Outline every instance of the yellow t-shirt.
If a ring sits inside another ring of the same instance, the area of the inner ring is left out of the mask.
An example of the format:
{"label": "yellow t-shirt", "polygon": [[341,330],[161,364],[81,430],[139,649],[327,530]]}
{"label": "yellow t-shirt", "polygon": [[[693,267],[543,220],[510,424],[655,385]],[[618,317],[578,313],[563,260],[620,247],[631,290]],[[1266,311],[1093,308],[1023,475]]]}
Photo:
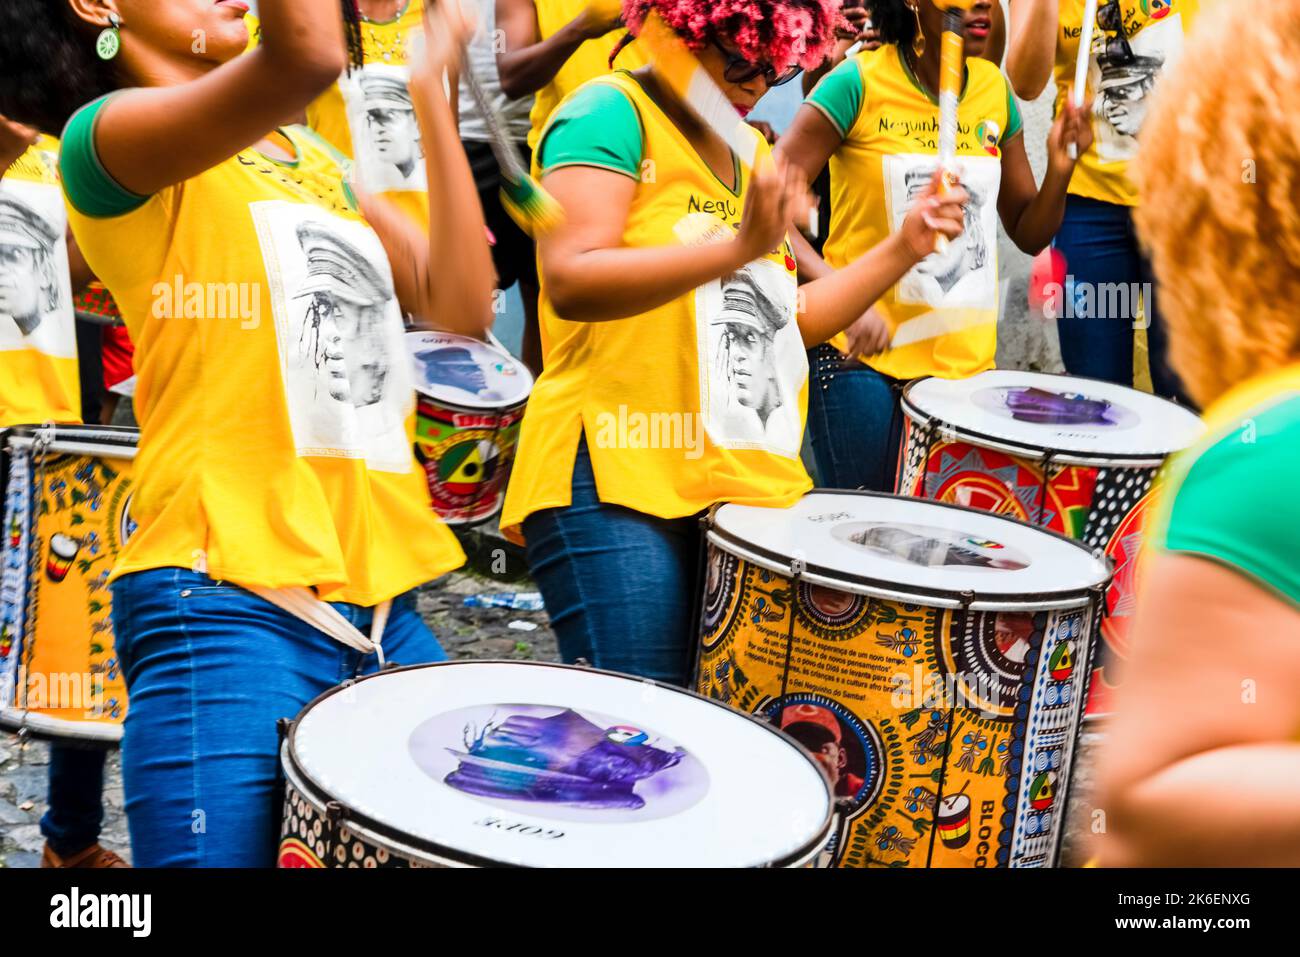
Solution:
{"label": "yellow t-shirt", "polygon": [[[785,508],[812,487],[800,457],[807,398],[807,360],[797,322],[795,265],[787,239],[769,255],[656,309],[612,322],[576,322],[559,317],[549,299],[545,276],[541,278],[540,319],[546,365],[530,398],[503,512],[502,527],[510,531],[535,510],[570,505],[573,465],[580,436],[585,432],[600,500],[663,518],[690,516],[720,501]],[[534,174],[566,165],[600,166],[638,180],[622,238],[624,247],[656,247],[732,236],[741,223],[748,173],[736,166],[736,190],[721,182],[632,75],[621,71],[586,83],[557,110],[534,157]],[[751,131],[762,152],[768,148],[757,131]]]}
{"label": "yellow t-shirt", "polygon": [[[426,170],[421,147],[421,135],[409,91],[411,43],[422,34],[423,0],[409,0],[394,20],[361,23],[364,65],[345,74],[306,108],[306,124],[344,155],[355,162],[357,182],[369,193],[383,195],[425,230],[429,225]],[[260,41],[260,22],[252,16],[245,18],[250,34],[250,48]]]}
{"label": "yellow t-shirt", "polygon": [[21,424],[80,422],[80,397],[75,329],[66,242],[67,218],[58,173],[58,141],[44,135],[7,170],[0,181],[0,428]]}
{"label": "yellow t-shirt", "polygon": [[[550,82],[537,91],[530,115],[532,127],[528,137],[529,148],[535,148],[546,123],[559,103],[586,81],[610,72],[609,56],[626,31],[619,27],[603,36],[583,42],[557,72]],[[539,41],[549,38],[580,14],[588,5],[588,0],[535,0]],[[644,66],[648,61],[634,40],[621,51],[614,64],[617,68],[631,70]]]}
{"label": "yellow t-shirt", "polygon": [[[1117,29],[1106,30],[1099,24],[1094,33],[1088,87],[1094,97],[1093,114],[1094,144],[1078,161],[1069,189],[1072,194],[1126,206],[1137,205],[1137,188],[1128,175],[1128,165],[1137,153],[1139,131],[1148,109],[1150,94],[1161,72],[1172,67],[1181,56],[1185,35],[1199,13],[1199,0],[1118,0],[1123,13],[1123,25],[1133,57],[1129,60]],[[1060,0],[1054,77],[1057,88],[1056,108],[1059,112],[1074,82],[1085,0]]]}
{"label": "yellow t-shirt", "polygon": [[[958,105],[958,155],[963,168],[963,184],[971,194],[963,235],[917,265],[876,304],[891,331],[891,348],[864,362],[884,374],[904,380],[932,374],[956,379],[984,371],[994,364],[999,303],[997,235],[1002,143],[1021,133],[1019,116],[1007,82],[996,66],[982,59],[967,60],[967,81]],[[851,57],[823,79],[806,101],[828,119],[844,138],[830,159],[832,218],[823,257],[834,268],[843,268],[899,229],[918,194],[928,185],[937,167],[939,105],[918,83],[896,46],[889,45]],[[843,333],[831,341],[842,352],[847,349]]]}
{"label": "yellow t-shirt", "polygon": [[87,215],[97,198],[84,184],[94,175],[89,146],[98,100],[73,118],[65,134],[62,160],[73,231],[94,272],[112,289],[136,349],[136,413],[142,427],[133,515],[140,527],[122,552],[114,576],[157,567],[199,567],[213,578],[262,587],[316,586],[322,599],[373,605],[437,577],[464,562],[456,539],[431,511],[425,478],[412,457],[415,395],[389,263],[378,238],[355,210],[330,149],[305,127],[282,130],[296,152],[297,162],[278,162],[251,148],[182,183],[167,188],[120,215]]}

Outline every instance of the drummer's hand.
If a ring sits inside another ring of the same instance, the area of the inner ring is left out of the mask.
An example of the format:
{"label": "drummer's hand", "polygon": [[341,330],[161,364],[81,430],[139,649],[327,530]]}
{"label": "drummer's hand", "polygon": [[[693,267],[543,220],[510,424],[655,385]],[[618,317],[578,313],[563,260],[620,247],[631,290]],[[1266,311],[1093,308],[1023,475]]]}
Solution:
{"label": "drummer's hand", "polygon": [[0,113],[0,177],[4,174],[8,169],[38,138],[39,132],[33,128],[9,119]]}
{"label": "drummer's hand", "polygon": [[471,40],[477,27],[474,15],[462,5],[462,0],[436,0],[425,5],[422,42],[413,59],[412,80],[433,78],[440,86],[447,71],[459,69],[465,47]]}
{"label": "drummer's hand", "polygon": [[900,233],[906,247],[919,262],[935,251],[938,236],[942,235],[950,240],[959,237],[964,229],[965,206],[969,201],[969,193],[958,184],[951,187],[949,192],[939,195],[942,184],[942,171],[936,171],[930,183],[921,194],[903,222]]}
{"label": "drummer's hand", "polygon": [[808,190],[806,177],[801,169],[778,154],[771,154],[770,158],[761,160],[755,165],[746,194],[741,224],[736,238],[744,252],[746,262],[759,258],[776,249],[783,243],[791,220],[804,229],[814,202]]}
{"label": "drummer's hand", "polygon": [[848,353],[851,358],[870,358],[883,352],[889,347],[891,335],[886,322],[876,308],[872,307],[850,326],[846,332]]}
{"label": "drummer's hand", "polygon": [[1072,96],[1068,96],[1050,131],[1047,144],[1049,168],[1066,176],[1072,172],[1077,161],[1069,156],[1069,148],[1072,143],[1076,145],[1078,157],[1084,155],[1093,144],[1094,138],[1091,120],[1092,102],[1088,99],[1082,106],[1074,107]]}

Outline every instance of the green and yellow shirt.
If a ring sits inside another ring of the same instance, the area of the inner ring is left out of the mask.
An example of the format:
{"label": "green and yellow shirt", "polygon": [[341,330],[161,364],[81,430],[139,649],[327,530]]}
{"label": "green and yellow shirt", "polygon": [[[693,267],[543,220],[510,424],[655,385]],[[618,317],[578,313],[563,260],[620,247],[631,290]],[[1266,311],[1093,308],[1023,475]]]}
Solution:
{"label": "green and yellow shirt", "polygon": [[[1128,165],[1137,153],[1139,131],[1150,105],[1151,93],[1161,72],[1172,67],[1182,55],[1184,37],[1199,14],[1199,0],[1112,0],[1102,3],[1102,9],[1120,4],[1123,30],[1101,28],[1113,14],[1102,14],[1095,32],[1087,87],[1094,98],[1093,113],[1094,144],[1079,160],[1068,191],[1072,194],[1129,207],[1138,203],[1137,189],[1128,175]],[[1074,82],[1086,0],[1059,0],[1059,21],[1054,79],[1057,88],[1056,111],[1060,110]]]}
{"label": "green and yellow shirt", "polygon": [[142,429],[133,514],[140,526],[120,556],[114,575],[161,567],[201,567],[214,578],[269,588],[315,586],[323,600],[375,605],[459,566],[464,558],[452,533],[432,514],[425,477],[413,458],[414,401],[413,378],[390,267],[379,238],[357,212],[331,148],[304,126],[280,131],[294,161],[279,161],[250,148],[185,181],[144,198],[127,192],[105,173],[94,148],[94,126],[105,99],[74,114],[64,135],[61,163],[73,231],[94,273],[112,290],[135,347],[135,408]]}
{"label": "green and yellow shirt", "polygon": [[[537,91],[530,117],[532,125],[528,139],[529,148],[535,148],[544,127],[558,104],[586,81],[610,72],[609,58],[625,31],[618,28],[600,37],[585,41],[562,65],[550,82]],[[589,0],[534,0],[538,30],[538,41],[551,37],[581,13],[589,4]],[[615,62],[615,67],[630,70],[645,66],[647,59],[634,41],[621,51]]]}
{"label": "green and yellow shirt", "polygon": [[[963,168],[962,182],[971,196],[963,235],[917,265],[876,304],[891,332],[891,346],[885,353],[863,361],[883,373],[903,380],[928,375],[959,378],[983,371],[993,366],[999,305],[997,229],[1002,145],[1022,132],[1021,117],[1007,82],[996,66],[982,59],[970,59],[958,110],[958,156]],[[823,79],[805,101],[824,115],[843,138],[830,160],[832,217],[823,256],[833,268],[843,268],[898,230],[920,193],[927,187],[938,165],[939,108],[936,99],[921,87],[897,46],[889,45],[848,58]],[[846,347],[842,334],[831,341],[843,351]]]}
{"label": "green and yellow shirt", "polygon": [[[690,516],[720,501],[781,507],[794,503],[812,484],[799,458],[807,403],[807,360],[797,322],[795,264],[787,239],[775,250],[732,274],[645,313],[615,321],[584,322],[564,320],[549,300],[545,275],[541,280],[540,317],[546,366],[530,397],[501,523],[509,531],[537,510],[570,505],[572,468],[580,438],[585,432],[600,500],[663,518]],[[737,161],[730,184],[720,180],[632,74],[621,71],[586,83],[558,108],[533,159],[537,176],[567,165],[593,166],[630,177],[637,182],[621,243],[634,248],[702,243],[731,238],[741,222],[749,174]],[[762,153],[768,148],[758,131],[751,131]]]}
{"label": "green and yellow shirt", "polygon": [[75,325],[66,241],[67,219],[58,172],[58,141],[44,135],[4,172],[0,184],[0,428],[21,424],[80,422],[80,398]]}
{"label": "green and yellow shirt", "polygon": [[1204,441],[1170,463],[1150,542],[1153,548],[1205,557],[1233,568],[1300,607],[1300,563],[1296,559],[1297,530],[1300,526],[1300,498],[1295,493],[1295,476],[1300,470],[1300,363],[1244,383],[1226,395],[1205,412],[1210,432]]}

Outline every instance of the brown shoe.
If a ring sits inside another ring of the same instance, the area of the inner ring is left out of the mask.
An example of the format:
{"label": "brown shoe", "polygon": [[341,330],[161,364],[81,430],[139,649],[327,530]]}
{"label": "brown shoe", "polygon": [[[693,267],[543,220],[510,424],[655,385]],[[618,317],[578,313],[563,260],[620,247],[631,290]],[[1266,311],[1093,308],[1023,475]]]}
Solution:
{"label": "brown shoe", "polygon": [[126,868],[131,867],[118,854],[96,843],[74,855],[62,857],[53,851],[47,843],[43,850],[41,868]]}

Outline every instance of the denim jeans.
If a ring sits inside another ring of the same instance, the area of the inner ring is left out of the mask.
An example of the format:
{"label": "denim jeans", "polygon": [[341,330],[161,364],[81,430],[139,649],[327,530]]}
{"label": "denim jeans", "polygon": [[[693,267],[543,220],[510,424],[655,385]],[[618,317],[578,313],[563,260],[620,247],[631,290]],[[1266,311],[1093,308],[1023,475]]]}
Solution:
{"label": "denim jeans", "polygon": [[[113,622],[130,698],[122,748],[123,776],[134,863],[138,867],[200,866],[257,867],[274,865],[281,816],[277,719],[294,717],[310,700],[346,679],[378,670],[376,655],[363,655],[241,588],[177,567],[128,574],[113,584]],[[387,661],[408,665],[445,660],[445,654],[416,611],[413,592],[395,599],[382,641]],[[364,634],[369,631],[374,609],[338,603],[333,606]]]}
{"label": "denim jeans", "polygon": [[809,350],[810,382],[808,423],[820,487],[836,489],[862,489],[879,492],[894,492],[903,423],[899,399],[903,383],[879,372],[855,359],[849,359],[828,343]]}
{"label": "denim jeans", "polygon": [[696,592],[700,571],[700,535],[698,517],[664,520],[599,500],[585,438],[579,445],[573,474],[570,506],[543,510],[530,515],[523,524],[531,573],[543,596],[564,662],[573,663],[582,658],[596,667],[686,686],[696,639],[693,629]]}
{"label": "denim jeans", "polygon": [[1111,315],[1105,305],[1108,298],[1100,290],[1118,283],[1133,289],[1150,284],[1151,295],[1145,301],[1150,368],[1154,393],[1195,408],[1168,362],[1167,331],[1159,315],[1153,270],[1141,251],[1129,207],[1071,195],[1067,199],[1064,219],[1053,244],[1066,259],[1066,295],[1078,303],[1085,283],[1090,290],[1095,307],[1090,314],[1068,318],[1063,315],[1057,322],[1063,361],[1069,373],[1129,386],[1133,384],[1134,315],[1137,309],[1137,296],[1128,296],[1129,308],[1121,315]]}
{"label": "denim jeans", "polygon": [[103,779],[106,751],[100,748],[77,748],[55,742],[50,747],[48,774],[48,810],[40,820],[40,830],[52,850],[62,857],[72,856],[98,842],[103,816],[102,799]]}

